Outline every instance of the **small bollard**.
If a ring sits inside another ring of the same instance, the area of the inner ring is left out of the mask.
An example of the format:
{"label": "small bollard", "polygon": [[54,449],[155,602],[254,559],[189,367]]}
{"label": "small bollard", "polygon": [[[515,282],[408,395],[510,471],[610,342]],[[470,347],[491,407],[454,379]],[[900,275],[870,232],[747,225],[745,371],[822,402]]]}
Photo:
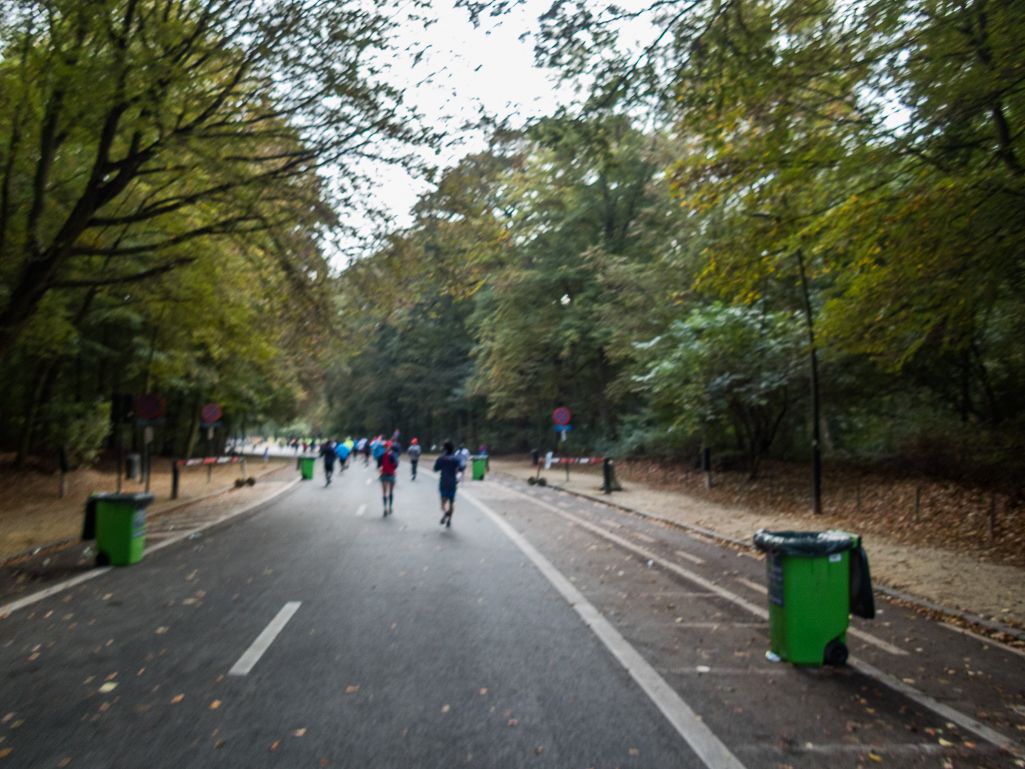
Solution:
{"label": "small bollard", "polygon": [[172,464],[172,479],[171,498],[172,500],[177,499],[179,495],[180,475],[180,468],[177,461],[173,461]]}

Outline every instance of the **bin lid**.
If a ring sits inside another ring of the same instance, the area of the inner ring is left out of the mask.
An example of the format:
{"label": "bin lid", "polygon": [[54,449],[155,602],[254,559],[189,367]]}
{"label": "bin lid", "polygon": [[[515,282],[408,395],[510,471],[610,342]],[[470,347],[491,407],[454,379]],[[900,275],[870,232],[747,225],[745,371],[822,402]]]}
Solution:
{"label": "bin lid", "polygon": [[132,493],[124,493],[106,492],[91,495],[91,497],[102,501],[121,504],[131,505],[138,509],[146,507],[154,502],[154,494],[144,492]]}
{"label": "bin lid", "polygon": [[834,530],[822,532],[782,531],[770,531],[762,529],[755,533],[753,540],[756,548],[766,552],[777,552],[788,556],[809,557],[820,557],[843,552],[858,546],[860,538],[841,531]]}

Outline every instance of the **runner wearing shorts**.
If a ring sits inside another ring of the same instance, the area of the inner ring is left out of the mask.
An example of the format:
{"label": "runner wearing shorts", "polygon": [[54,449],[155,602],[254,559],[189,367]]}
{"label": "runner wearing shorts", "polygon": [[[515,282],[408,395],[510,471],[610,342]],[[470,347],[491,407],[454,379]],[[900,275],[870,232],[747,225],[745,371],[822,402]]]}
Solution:
{"label": "runner wearing shorts", "polygon": [[455,454],[455,448],[451,441],[445,441],[444,446],[445,454],[437,459],[433,470],[440,473],[439,488],[441,499],[441,507],[443,514],[440,523],[448,528],[451,528],[451,521],[454,510],[454,500],[457,483],[457,475],[460,470],[459,460]]}
{"label": "runner wearing shorts", "polygon": [[393,492],[396,478],[396,474],[399,460],[398,445],[393,446],[390,440],[385,445],[385,450],[378,458],[377,463],[381,473],[380,478],[382,485],[383,503],[384,507],[383,518],[392,513]]}

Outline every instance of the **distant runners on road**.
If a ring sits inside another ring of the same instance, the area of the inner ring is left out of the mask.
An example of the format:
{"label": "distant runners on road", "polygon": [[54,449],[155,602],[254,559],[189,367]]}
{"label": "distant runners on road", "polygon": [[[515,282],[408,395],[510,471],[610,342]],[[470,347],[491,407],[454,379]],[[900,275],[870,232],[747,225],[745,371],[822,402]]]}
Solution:
{"label": "distant runners on road", "polygon": [[459,458],[455,455],[455,447],[451,441],[445,441],[444,446],[445,454],[437,459],[433,470],[440,473],[439,488],[441,500],[441,507],[443,514],[440,523],[450,529],[452,516],[454,509],[454,500],[457,483],[457,477],[461,469]]}

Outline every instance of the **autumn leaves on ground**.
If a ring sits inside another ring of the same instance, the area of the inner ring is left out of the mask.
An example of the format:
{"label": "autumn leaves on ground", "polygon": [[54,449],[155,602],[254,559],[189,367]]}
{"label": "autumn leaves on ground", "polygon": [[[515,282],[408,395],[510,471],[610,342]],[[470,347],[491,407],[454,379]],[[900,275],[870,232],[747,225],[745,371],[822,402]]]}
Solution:
{"label": "autumn leaves on ground", "polygon": [[[66,494],[59,498],[60,476],[55,470],[32,469],[12,470],[9,465],[0,465],[0,488],[4,488],[4,499],[0,511],[0,560],[17,552],[81,534],[86,500],[93,493],[114,491],[118,485],[115,474],[116,462],[104,461],[93,466],[78,469],[68,474]],[[166,509],[231,485],[242,477],[240,463],[213,464],[209,477],[205,466],[191,466],[182,472],[178,500],[171,500],[171,460],[154,457],[150,485],[155,503],[148,509],[152,516]],[[274,458],[266,464],[259,458],[250,458],[247,464],[247,475],[251,476],[294,465],[294,461]],[[143,492],[144,484],[135,479],[125,479],[122,484],[123,492]]]}

